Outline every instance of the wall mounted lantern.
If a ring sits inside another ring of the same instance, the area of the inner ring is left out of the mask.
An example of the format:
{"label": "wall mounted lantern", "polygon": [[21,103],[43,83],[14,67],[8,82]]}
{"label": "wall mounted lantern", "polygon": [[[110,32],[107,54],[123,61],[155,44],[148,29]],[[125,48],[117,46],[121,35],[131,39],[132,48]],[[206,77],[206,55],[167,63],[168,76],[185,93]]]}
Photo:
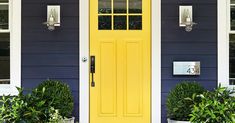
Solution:
{"label": "wall mounted lantern", "polygon": [[42,23],[45,25],[47,25],[48,29],[48,30],[52,31],[56,29],[55,28],[56,26],[60,26],[60,5],[48,5],[47,8],[47,22]]}
{"label": "wall mounted lantern", "polygon": [[179,26],[181,27],[185,27],[185,31],[189,32],[192,31],[194,25],[198,24],[194,22],[193,21],[193,13],[192,6],[179,6]]}

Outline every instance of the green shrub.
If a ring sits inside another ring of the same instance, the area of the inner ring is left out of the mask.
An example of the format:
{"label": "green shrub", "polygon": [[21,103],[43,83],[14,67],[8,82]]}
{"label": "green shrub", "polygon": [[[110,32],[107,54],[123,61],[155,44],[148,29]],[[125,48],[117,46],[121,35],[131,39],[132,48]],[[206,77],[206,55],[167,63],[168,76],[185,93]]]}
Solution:
{"label": "green shrub", "polygon": [[44,94],[41,98],[41,100],[46,100],[46,104],[49,104],[56,109],[60,110],[59,111],[59,113],[63,118],[66,117],[71,117],[72,115],[73,108],[74,106],[72,94],[68,85],[60,81],[54,80],[45,80],[47,81],[43,81],[36,89],[37,90],[41,90],[45,89],[45,93]]}
{"label": "green shrub", "polygon": [[73,100],[71,92],[67,84],[63,84],[62,82],[58,81],[46,80],[48,81],[45,81],[36,88],[31,92],[27,94],[23,94],[23,89],[19,88],[17,88],[19,92],[20,93],[16,96],[2,96],[0,100],[0,122],[3,123],[57,123],[60,119],[61,121],[61,116],[66,117],[67,117],[71,116],[73,108]]}
{"label": "green shrub", "polygon": [[[51,112],[52,113],[56,111],[50,110],[52,109],[51,105],[45,105],[45,100],[41,100],[41,98],[40,97],[44,95],[44,92],[42,91],[34,90],[33,95],[30,93],[24,95],[23,93],[23,89],[19,88],[17,88],[19,93],[17,96],[2,96],[0,100],[0,122],[9,123],[45,123],[49,121]],[[36,93],[37,95],[37,96],[35,95]]]}
{"label": "green shrub", "polygon": [[12,97],[8,95],[9,96],[4,96],[6,95],[2,96],[0,102],[1,102],[0,109],[0,119],[1,123],[5,122],[7,123],[11,123],[24,121],[23,117],[22,119],[22,114],[24,113],[23,109],[26,107],[26,103],[18,97]]}
{"label": "green shrub", "polygon": [[185,99],[187,98],[191,98],[194,94],[200,94],[204,92],[205,90],[202,86],[195,82],[193,82],[183,81],[183,82],[176,85],[176,87],[171,90],[167,98],[166,107],[167,105],[167,114],[168,118],[172,119],[173,120],[185,121],[189,121],[190,117],[189,114],[191,113],[192,109],[194,103],[190,100]]}
{"label": "green shrub", "polygon": [[197,103],[195,103],[192,113],[191,115],[190,113],[191,119],[189,120],[193,123],[235,123],[235,98],[230,95],[235,93],[233,92],[235,91],[231,91],[224,87],[220,87],[211,92],[207,91],[197,97],[199,97],[201,98],[201,102]]}

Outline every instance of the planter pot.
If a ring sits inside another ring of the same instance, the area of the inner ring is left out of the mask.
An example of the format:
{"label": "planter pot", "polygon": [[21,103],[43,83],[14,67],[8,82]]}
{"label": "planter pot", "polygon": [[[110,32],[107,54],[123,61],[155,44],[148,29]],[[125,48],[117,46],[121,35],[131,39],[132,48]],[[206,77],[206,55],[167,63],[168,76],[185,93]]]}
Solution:
{"label": "planter pot", "polygon": [[179,121],[168,119],[167,118],[168,123],[190,123],[190,121]]}
{"label": "planter pot", "polygon": [[62,123],[75,123],[75,117],[71,117],[73,118],[67,118],[63,119]]}

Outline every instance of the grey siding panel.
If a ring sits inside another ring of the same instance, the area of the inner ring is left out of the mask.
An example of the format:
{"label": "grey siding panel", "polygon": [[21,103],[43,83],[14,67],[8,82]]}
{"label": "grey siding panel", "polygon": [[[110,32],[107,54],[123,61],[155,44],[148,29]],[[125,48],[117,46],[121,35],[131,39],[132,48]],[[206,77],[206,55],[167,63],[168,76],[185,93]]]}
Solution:
{"label": "grey siding panel", "polygon": [[[167,115],[166,110],[166,105],[165,105],[168,93],[178,83],[185,80],[188,81],[196,81],[203,85],[206,89],[211,90],[216,87],[217,83],[217,4],[216,0],[203,0],[199,1],[191,0],[162,0],[162,18],[161,23],[162,29],[162,37],[161,41],[162,45],[162,67],[161,69],[162,73],[161,78],[162,76],[162,105],[161,109],[162,113],[162,123],[167,123],[166,119]],[[201,61],[201,76],[173,76],[173,61],[188,61]],[[179,12],[179,5],[193,5],[194,21],[199,24],[194,27],[192,32],[185,32],[183,28],[179,27],[178,20]]]}
{"label": "grey siding panel", "polygon": [[[60,54],[58,53],[65,54],[71,54],[75,53],[78,54],[77,48],[78,44],[77,42],[59,42],[53,41],[49,41],[47,42],[42,42],[28,43],[24,44],[24,49],[22,49],[22,53],[28,54],[37,53],[55,53]],[[30,52],[27,51],[30,50]]]}
{"label": "grey siding panel", "polygon": [[[199,3],[199,1],[195,1],[198,2],[194,4],[193,10],[195,11],[194,14],[195,16],[202,17],[216,17],[217,15],[213,14],[217,11],[216,7],[217,9],[217,4],[212,3],[208,4]],[[165,11],[163,12],[169,16],[166,17],[178,17],[179,13],[179,8],[176,6],[181,5],[189,5],[191,4],[177,3],[178,4],[171,3],[167,4],[169,3],[163,3],[162,6],[162,11]],[[198,19],[200,19],[199,17]],[[172,11],[173,10],[175,11]]]}
{"label": "grey siding panel", "polygon": [[46,78],[44,79],[49,78],[49,79],[52,78],[78,78],[78,75],[72,73],[78,73],[78,70],[76,66],[75,67],[73,66],[67,66],[63,67],[59,66],[60,67],[46,66],[40,66],[36,65],[38,66],[23,66],[24,70],[23,72],[22,70],[22,74],[26,76],[23,78]]}
{"label": "grey siding panel", "polygon": [[[202,30],[194,28],[194,30],[192,32],[188,33],[184,31],[184,29],[179,27],[174,29],[171,29],[171,27],[168,27],[168,23],[165,21],[163,21],[165,19],[162,19],[162,30],[161,29],[162,37],[162,43],[171,42],[186,43],[190,41],[192,42],[196,41],[194,42],[212,42],[217,40],[217,32],[212,29],[216,27],[211,27],[211,29],[209,30]],[[178,20],[174,20],[177,22],[173,22],[178,25]],[[198,26],[197,24],[195,27]],[[173,23],[172,21],[171,23]],[[164,42],[163,40],[164,38]],[[173,32],[175,33],[172,33]]]}
{"label": "grey siding panel", "polygon": [[[196,20],[194,21],[198,23],[196,24],[198,25],[194,26],[194,28],[200,30],[198,31],[207,30],[211,30],[216,29],[217,25],[214,23],[209,23],[211,22],[211,18],[216,18],[214,17],[201,17]],[[167,24],[168,25],[163,25],[163,27],[165,26],[169,27],[166,29],[176,29],[174,30],[178,29],[179,25],[178,22],[178,20],[179,22],[178,17],[169,17],[171,16],[163,18],[165,21],[161,23],[163,24]]]}
{"label": "grey siding panel", "polygon": [[[24,20],[28,22],[29,23],[22,28],[26,28],[32,30],[37,30],[41,29],[39,30],[44,31],[45,27],[46,26],[42,26],[42,22],[47,21],[44,18],[36,16],[24,16],[28,18],[28,20]],[[77,29],[79,28],[75,26],[72,24],[78,23],[78,17],[68,16],[62,18],[65,19],[61,22],[61,26],[57,28],[62,29],[69,29],[69,30],[73,29]]]}
{"label": "grey siding panel", "polygon": [[[29,78],[25,78],[27,79],[22,79],[23,83],[23,87],[26,89],[34,88],[43,81],[46,79],[42,78],[35,78],[31,79]],[[77,90],[78,86],[77,79],[75,78],[76,79],[72,79],[60,78],[61,81],[63,81],[68,84],[73,92],[79,91]],[[73,100],[77,100],[79,99],[75,99]],[[50,78],[53,79],[55,78]]]}
{"label": "grey siding panel", "polygon": [[[78,33],[79,26],[78,5],[78,0],[22,0],[22,87],[28,89],[36,87],[40,83],[44,80],[48,79],[52,79],[61,80],[69,84],[71,88],[74,99],[74,105],[75,103],[74,112],[74,116],[78,117],[78,104],[79,100],[78,95],[79,91],[78,89],[79,84],[78,80],[79,74],[79,65],[78,61],[79,55],[78,51],[79,43],[78,39],[79,31]],[[48,4],[56,4],[61,5],[61,26],[54,31],[50,32],[45,25],[41,24],[46,21],[47,7]]]}
{"label": "grey siding panel", "polygon": [[[23,59],[27,59],[29,60],[24,60],[26,61],[21,64],[26,67],[33,66],[31,67],[36,66],[63,66],[61,67],[72,66],[77,67],[78,65],[78,55],[76,54],[62,54],[64,55],[58,54],[51,54],[50,56],[43,54],[36,54],[38,55],[32,54],[24,54],[22,58]],[[35,62],[36,61],[38,62]]]}
{"label": "grey siding panel", "polygon": [[[22,42],[22,44],[24,43],[26,44],[31,43],[48,42],[54,43],[57,42],[63,42],[78,43],[73,41],[75,40],[73,39],[78,39],[78,29],[63,29],[62,31],[60,27],[56,28],[59,29],[54,31],[55,32],[50,32],[45,29],[47,28],[41,25],[40,26],[37,30],[27,30],[29,29],[22,27],[24,28],[21,30],[25,30],[22,35],[22,39],[23,37],[25,42]],[[37,39],[37,42],[32,41],[32,37],[34,37],[33,41]],[[24,23],[26,23],[26,24],[31,22],[29,21]],[[61,35],[62,34],[64,35]]]}
{"label": "grey siding panel", "polygon": [[[61,14],[63,17],[67,17],[69,16],[74,17],[78,16],[78,13],[77,14],[78,9],[78,3],[63,3],[57,2],[53,3],[47,2],[49,3],[29,3],[31,4],[26,3],[22,4],[24,5],[24,8],[22,8],[23,11],[27,11],[31,10],[30,11],[29,13],[22,13],[23,17],[27,16],[28,17],[46,17],[46,14],[44,14],[48,11],[44,8],[49,4],[49,5],[52,4],[61,5]],[[77,13],[76,15],[73,14]]]}
{"label": "grey siding panel", "polygon": [[163,55],[168,54],[173,54],[178,55],[176,54],[185,55],[189,55],[200,54],[204,55],[202,54],[209,55],[214,55],[218,52],[216,52],[216,48],[214,48],[218,45],[217,44],[211,43],[195,43],[192,40],[191,42],[189,39],[187,43],[176,43],[178,42],[171,43],[173,42],[169,43],[162,43],[162,53]]}
{"label": "grey siding panel", "polygon": [[178,54],[172,55],[173,54],[168,54],[166,55],[162,55],[162,61],[165,61],[162,64],[162,68],[172,68],[173,64],[172,66],[172,61],[189,60],[200,61],[201,63],[201,67],[204,68],[215,68],[217,64],[213,61],[217,58],[217,55],[210,55],[202,54],[204,55],[194,54],[189,55],[185,54],[186,55],[182,54]]}

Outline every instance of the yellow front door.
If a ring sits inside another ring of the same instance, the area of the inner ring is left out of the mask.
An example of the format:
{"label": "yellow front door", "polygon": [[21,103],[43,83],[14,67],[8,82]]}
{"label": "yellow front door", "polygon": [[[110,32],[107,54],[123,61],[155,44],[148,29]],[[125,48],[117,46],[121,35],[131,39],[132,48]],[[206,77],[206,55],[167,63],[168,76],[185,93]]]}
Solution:
{"label": "yellow front door", "polygon": [[90,77],[90,123],[150,123],[151,113],[151,106],[150,102],[151,98],[151,82],[150,78],[151,56],[150,58],[151,44],[151,15],[150,11],[151,9],[150,0],[90,0],[90,55],[92,55]]}

